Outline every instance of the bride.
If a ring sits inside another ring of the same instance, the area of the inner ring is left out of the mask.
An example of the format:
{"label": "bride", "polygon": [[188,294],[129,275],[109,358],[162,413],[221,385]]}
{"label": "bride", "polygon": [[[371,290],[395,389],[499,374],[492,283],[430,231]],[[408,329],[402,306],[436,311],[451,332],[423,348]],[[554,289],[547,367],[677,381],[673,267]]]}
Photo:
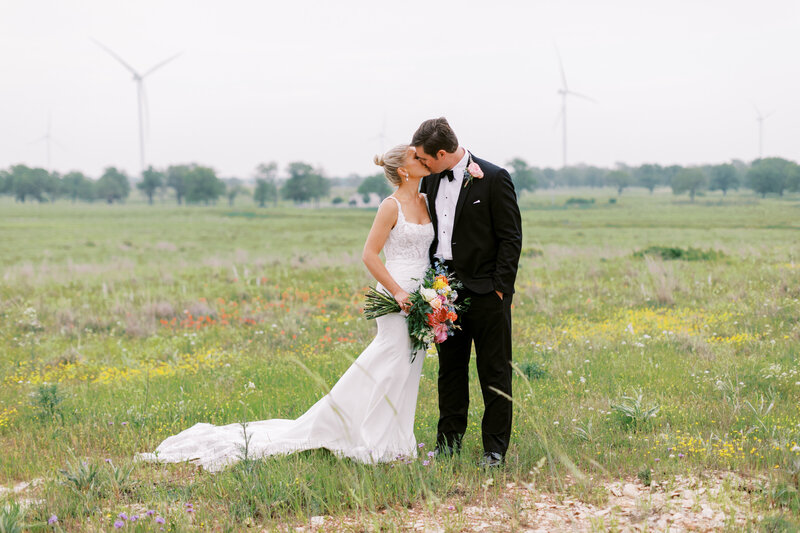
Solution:
{"label": "bride", "polygon": [[[192,461],[211,471],[216,471],[242,458],[246,437],[249,457],[254,458],[323,447],[340,456],[366,463],[393,461],[398,455],[415,456],[417,448],[413,428],[419,383],[424,356],[418,354],[413,363],[409,363],[410,339],[403,313],[393,313],[376,319],[377,335],[328,393],[296,420],[277,419],[221,426],[199,423],[163,441],[153,453],[138,454],[140,460],[159,462]],[[364,247],[363,262],[378,282],[378,289],[387,289],[405,311],[409,308],[408,294],[417,288],[429,264],[429,249],[434,237],[425,196],[418,192],[421,178],[430,173],[416,157],[414,147],[400,145],[375,158],[375,163],[383,167],[386,178],[398,189],[380,205]],[[382,249],[386,258],[385,266],[378,256]]]}

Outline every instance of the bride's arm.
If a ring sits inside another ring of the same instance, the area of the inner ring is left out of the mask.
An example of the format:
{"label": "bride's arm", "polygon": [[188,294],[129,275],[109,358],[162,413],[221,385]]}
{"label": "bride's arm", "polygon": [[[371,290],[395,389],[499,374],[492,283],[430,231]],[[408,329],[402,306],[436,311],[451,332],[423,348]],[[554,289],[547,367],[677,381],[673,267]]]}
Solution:
{"label": "bride's arm", "polygon": [[379,208],[371,229],[365,243],[362,258],[365,265],[374,278],[392,294],[404,310],[408,303],[408,293],[399,286],[380,259],[379,254],[383,248],[389,235],[397,220],[398,207],[394,201],[384,201]]}

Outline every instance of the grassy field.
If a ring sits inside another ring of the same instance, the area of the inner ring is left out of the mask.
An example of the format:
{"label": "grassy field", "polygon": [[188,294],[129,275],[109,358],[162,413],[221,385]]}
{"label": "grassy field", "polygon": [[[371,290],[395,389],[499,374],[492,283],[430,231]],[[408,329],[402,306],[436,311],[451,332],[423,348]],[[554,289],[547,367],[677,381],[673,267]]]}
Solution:
{"label": "grassy field", "polygon": [[[325,392],[299,361],[331,385],[372,338],[375,325],[359,317],[362,294],[371,281],[359,258],[374,212],[365,210],[174,206],[20,205],[0,199],[0,485],[37,481],[25,491],[2,493],[0,526],[73,531],[113,530],[115,521],[137,531],[208,529],[234,531],[249,526],[271,529],[308,522],[310,516],[354,517],[359,528],[400,528],[403,508],[455,502],[446,530],[467,529],[457,518],[461,505],[492,500],[511,482],[598,503],[608,498],[601,481],[635,477],[648,482],[731,471],[752,480],[753,517],[764,516],[775,532],[800,528],[800,198],[760,199],[745,195],[699,197],[694,204],[666,195],[626,194],[613,204],[609,192],[583,190],[522,196],[524,244],[514,304],[515,422],[506,468],[487,473],[479,469],[482,404],[473,365],[469,427],[463,454],[455,460],[424,463],[427,457],[372,467],[339,460],[322,450],[240,464],[213,476],[188,465],[155,466],[131,461],[136,452],[150,451],[164,438],[201,421],[223,424],[247,420],[298,417]],[[416,437],[428,452],[435,437],[437,359],[425,361],[416,421]],[[565,207],[568,197],[596,198],[585,207]]]}

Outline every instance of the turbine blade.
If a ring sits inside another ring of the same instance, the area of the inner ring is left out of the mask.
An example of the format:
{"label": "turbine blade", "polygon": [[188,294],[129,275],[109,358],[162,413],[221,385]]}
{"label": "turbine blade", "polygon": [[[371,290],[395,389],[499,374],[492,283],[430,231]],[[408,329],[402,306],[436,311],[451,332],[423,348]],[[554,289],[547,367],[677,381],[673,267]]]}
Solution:
{"label": "turbine blade", "polygon": [[66,147],[64,144],[53,138],[51,138],[50,141],[57,146],[63,149],[67,149],[67,145]]}
{"label": "turbine blade", "polygon": [[773,115],[776,111],[774,110],[772,111],[771,111],[764,116],[763,119],[765,119]]}
{"label": "turbine blade", "polygon": [[594,103],[598,103],[597,100],[585,95],[571,91],[567,91],[568,96],[569,95],[574,96],[590,101]]}
{"label": "turbine blade", "polygon": [[558,60],[562,79],[563,89],[568,91],[568,87],[564,69],[562,60],[559,49],[557,45],[555,45]]}
{"label": "turbine blade", "polygon": [[553,124],[554,131],[563,120],[563,112],[560,111],[557,116],[556,119]]}
{"label": "turbine blade", "polygon": [[109,48],[95,39],[91,38],[93,42],[104,50],[114,58],[120,63],[134,75],[134,77],[139,77],[138,72],[126,62],[122,58]]}
{"label": "turbine blade", "polygon": [[761,113],[759,108],[758,107],[755,103],[756,102],[751,101],[751,103],[756,111],[758,119],[759,120],[763,119],[764,118]]}
{"label": "turbine blade", "polygon": [[159,63],[144,73],[141,78],[143,78],[147,76],[183,54],[183,52],[179,52],[181,53],[176,54],[165,60]]}

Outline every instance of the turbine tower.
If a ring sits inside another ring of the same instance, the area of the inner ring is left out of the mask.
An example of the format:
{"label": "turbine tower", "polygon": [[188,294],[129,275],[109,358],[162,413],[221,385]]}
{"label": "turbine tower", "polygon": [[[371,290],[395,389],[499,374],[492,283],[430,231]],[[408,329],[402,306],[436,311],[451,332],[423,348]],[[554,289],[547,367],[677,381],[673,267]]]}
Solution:
{"label": "turbine tower", "polygon": [[162,61],[143,73],[141,74],[132,67],[117,54],[105,45],[96,40],[92,39],[92,41],[104,50],[121,64],[132,74],[137,86],[137,92],[139,127],[140,155],[140,161],[141,171],[145,170],[144,126],[144,121],[149,119],[149,113],[144,83],[144,79],[155,71],[178,57],[181,53],[176,54]]}
{"label": "turbine tower", "polygon": [[385,143],[388,138],[386,135],[386,115],[384,114],[382,126],[381,130],[379,134],[371,138],[371,140],[378,140],[379,142],[380,152],[381,156],[385,151]]}
{"label": "turbine tower", "polygon": [[766,119],[774,114],[774,110],[765,115],[762,114],[754,102],[753,105],[756,111],[757,115],[759,143],[759,159],[763,158],[763,130],[764,122]]}
{"label": "turbine tower", "polygon": [[564,168],[567,166],[567,97],[572,96],[579,97],[597,104],[597,101],[587,96],[570,90],[568,86],[562,60],[558,49],[556,46],[556,51],[558,58],[562,81],[562,86],[557,92],[561,95],[562,101],[561,113],[559,118],[562,122],[563,137],[562,156],[562,164]]}

